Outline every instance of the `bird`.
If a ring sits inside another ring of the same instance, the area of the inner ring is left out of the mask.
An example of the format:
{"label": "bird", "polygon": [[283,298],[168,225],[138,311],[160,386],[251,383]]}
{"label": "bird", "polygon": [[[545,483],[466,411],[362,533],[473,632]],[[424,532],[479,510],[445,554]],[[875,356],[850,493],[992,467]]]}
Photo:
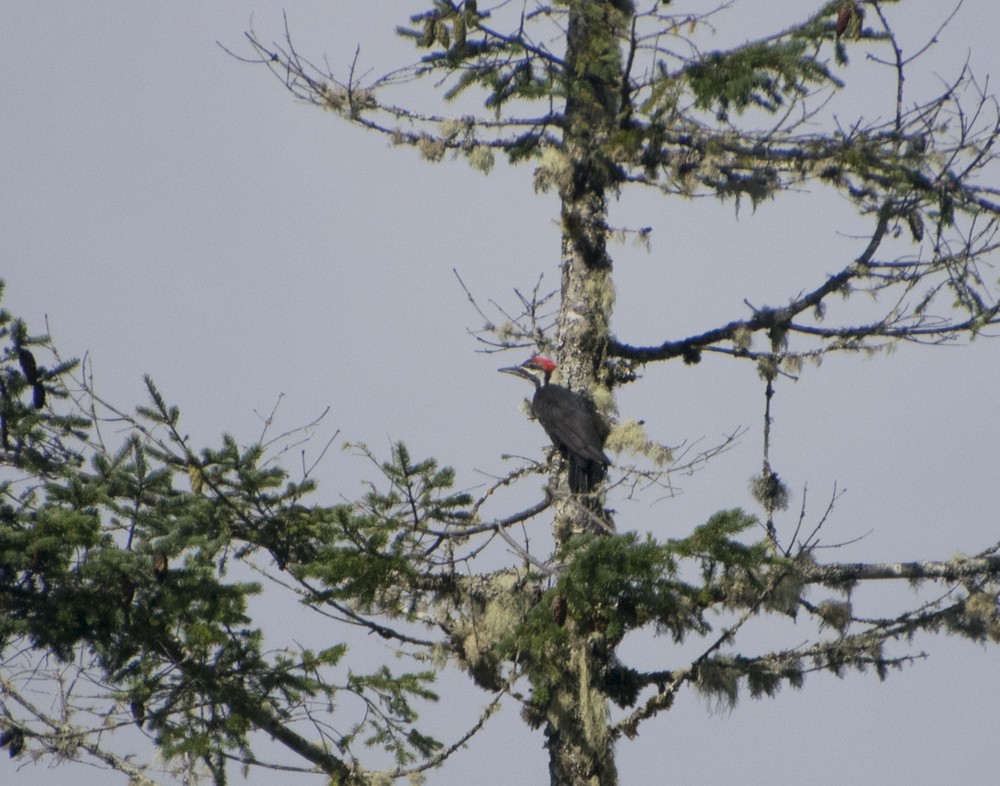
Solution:
{"label": "bird", "polygon": [[605,432],[593,402],[588,398],[563,386],[551,383],[551,377],[556,368],[556,362],[536,354],[518,366],[501,368],[497,371],[511,374],[530,381],[534,384],[535,390],[530,409],[532,415],[541,424],[555,447],[568,463],[568,485],[572,493],[590,493],[604,477],[611,462],[604,450]]}
{"label": "bird", "polygon": [[18,359],[23,373],[28,384],[35,385],[39,380],[39,374],[36,360],[30,350],[22,347],[18,351]]}
{"label": "bird", "polygon": [[33,387],[33,404],[36,409],[40,409],[44,406],[45,400],[45,390],[36,360],[30,350],[22,347],[18,351],[18,360],[27,383]]}

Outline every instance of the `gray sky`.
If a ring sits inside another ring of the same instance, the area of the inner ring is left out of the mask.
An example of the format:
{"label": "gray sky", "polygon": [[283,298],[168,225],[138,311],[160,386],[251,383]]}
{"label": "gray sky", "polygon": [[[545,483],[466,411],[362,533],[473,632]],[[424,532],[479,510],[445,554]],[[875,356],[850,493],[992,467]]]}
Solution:
{"label": "gray sky", "polygon": [[[386,454],[391,439],[459,468],[459,485],[474,489],[506,468],[501,453],[537,453],[546,438],[517,407],[527,390],[494,369],[524,358],[481,354],[465,329],[480,323],[451,273],[454,267],[484,304],[491,297],[513,308],[512,288],[530,289],[542,273],[550,289],[558,286],[557,202],[532,192],[531,165],[512,170],[501,162],[487,178],[458,161],[435,166],[294,100],[265,71],[237,63],[215,44],[239,49],[250,19],[263,39],[280,38],[284,6],[298,48],[344,75],[359,41],[362,63],[377,70],[406,62],[413,52],[391,32],[424,3],[404,2],[25,3],[1,2],[0,275],[9,285],[4,304],[41,333],[45,316],[63,355],[89,356],[100,393],[126,408],[143,402],[142,373],[151,373],[197,445],[214,446],[224,430],[249,443],[281,393],[280,426],[297,426],[331,407],[326,430]],[[997,540],[998,344],[983,340],[968,348],[904,348],[876,360],[836,357],[777,388],[774,465],[796,494],[780,527],[791,530],[807,483],[810,521],[819,518],[835,486],[846,491],[826,528],[826,542],[862,540],[822,555],[832,561],[940,559],[981,550]],[[912,648],[932,656],[881,684],[876,677],[810,675],[803,690],[717,714],[690,693],[618,751],[623,784],[652,783],[669,773],[677,783],[985,783],[995,779],[1000,652],[945,638],[919,638]],[[635,193],[613,207],[616,222],[654,227],[652,252],[614,247],[618,293],[614,329],[629,344],[680,338],[745,315],[744,302],[779,304],[860,253],[862,231],[845,202],[822,195],[793,195],[735,215],[732,205],[703,200],[687,204]],[[619,527],[681,536],[717,509],[741,505],[753,511],[746,480],[759,471],[763,390],[751,365],[710,358],[692,369],[673,363],[654,368],[619,397],[621,416],[645,419],[653,436],[671,444],[700,440],[703,447],[742,426],[750,429],[738,446],[692,477],[679,478],[676,499],[616,500]],[[542,782],[547,772],[541,734],[529,732],[510,707],[429,783]],[[1000,9],[993,0],[968,0],[914,89],[936,89],[969,58],[977,75],[1000,74]],[[323,498],[355,497],[372,473],[363,459],[336,451],[320,472]],[[104,771],[16,766],[0,757],[0,783],[117,783]],[[483,694],[465,689],[429,714],[460,726],[476,717]],[[937,1],[904,2],[905,28],[931,30],[947,15]],[[665,667],[684,665],[666,640],[636,643],[629,653]],[[747,20],[762,12],[768,29],[789,9],[818,5],[742,0]],[[771,623],[762,621],[744,642],[767,647]],[[876,588],[899,604],[914,598],[908,588]],[[786,645],[809,636],[781,625]],[[534,501],[530,488],[507,503]]]}

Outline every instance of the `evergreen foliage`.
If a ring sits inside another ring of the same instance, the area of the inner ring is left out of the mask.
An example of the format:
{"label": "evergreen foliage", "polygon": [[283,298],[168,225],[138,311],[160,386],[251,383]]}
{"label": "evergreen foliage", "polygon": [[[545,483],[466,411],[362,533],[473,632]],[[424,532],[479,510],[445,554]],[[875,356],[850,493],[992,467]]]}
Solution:
{"label": "evergreen foliage", "polygon": [[[67,664],[81,659],[122,711],[153,738],[166,758],[202,762],[215,780],[224,780],[228,756],[254,761],[250,732],[263,729],[335,777],[346,775],[349,767],[333,752],[348,751],[358,744],[390,751],[399,766],[434,753],[441,744],[417,728],[413,700],[433,701],[434,671],[350,670],[345,681],[334,682],[348,648],[342,642],[317,651],[302,647],[269,647],[248,611],[262,584],[229,577],[263,553],[299,580],[301,601],[318,607],[346,598],[354,605],[405,618],[402,599],[420,591],[413,552],[422,543],[418,528],[448,516],[461,521],[467,495],[443,495],[454,475],[429,461],[413,463],[403,445],[397,445],[393,461],[382,466],[392,490],[384,494],[373,490],[359,503],[328,506],[304,504],[316,483],[290,481],[286,470],[270,461],[262,444],[241,447],[225,434],[220,448],[194,451],[179,430],[180,414],[147,378],[150,403],[124,419],[133,427],[120,446],[111,450],[101,440],[96,421],[31,409],[14,397],[29,384],[14,366],[17,348],[27,343],[25,327],[8,317],[10,343],[2,370],[10,441],[7,462],[22,479],[5,483],[0,534],[0,639],[8,650],[20,641]],[[332,706],[346,695],[353,695],[369,709],[352,726],[320,746],[284,728],[316,707]],[[67,361],[44,371],[47,387],[57,401],[79,397],[65,385],[75,364]],[[14,756],[24,747],[24,727],[7,726],[18,732],[5,743]],[[47,337],[34,337],[31,345],[45,348]]]}
{"label": "evergreen foliage", "polygon": [[[705,352],[756,364],[765,396],[763,468],[750,489],[768,521],[736,508],[721,510],[680,538],[636,533],[607,507],[605,493],[569,495],[558,459],[524,464],[476,498],[455,489],[456,472],[395,443],[386,461],[359,443],[347,447],[370,461],[375,478],[358,501],[321,505],[310,472],[295,482],[264,440],[247,446],[224,434],[216,447],[194,446],[181,428],[181,414],[148,378],[146,404],[126,413],[103,401],[49,343],[6,311],[0,312],[0,420],[4,474],[0,510],[0,630],[5,672],[0,688],[0,744],[14,757],[41,750],[67,759],[91,755],[140,783],[149,771],[90,737],[135,723],[178,770],[177,780],[227,782],[235,764],[265,766],[258,731],[334,783],[375,783],[419,774],[442,763],[482,727],[502,701],[518,702],[525,722],[544,731],[553,784],[616,784],[615,747],[688,687],[724,706],[803,686],[810,671],[874,671],[881,678],[916,657],[904,646],[917,631],[947,632],[979,642],[1000,640],[1000,559],[996,545],[969,559],[894,565],[818,563],[818,530],[780,539],[773,520],[789,499],[768,452],[774,380],[834,352],[876,351],[899,341],[933,342],[978,335],[1000,320],[995,288],[979,264],[994,253],[1000,210],[984,180],[1000,124],[993,102],[965,75],[938,98],[910,109],[898,102],[889,121],[816,131],[824,99],[849,86],[846,51],[853,44],[896,45],[880,5],[836,0],[778,32],[719,51],[697,45],[717,12],[674,15],[666,2],[644,12],[621,0],[564,0],[514,14],[509,5],[435,0],[399,31],[420,53],[413,66],[366,84],[319,71],[292,47],[249,39],[258,56],[297,96],[437,161],[452,152],[487,172],[497,152],[536,165],[535,186],[559,195],[562,285],[553,324],[540,324],[544,295],[519,296],[525,312],[485,331],[491,347],[557,349],[562,384],[591,396],[612,424],[608,445],[622,449],[609,482],[640,491],[708,460],[728,442],[687,463],[648,439],[637,421],[616,423],[613,393],[638,379],[643,365],[679,358],[694,368]],[[699,334],[636,347],[610,334],[614,298],[607,201],[627,187],[644,186],[668,196],[762,200],[803,185],[834,189],[855,206],[869,233],[854,259],[777,306],[762,306]],[[489,694],[479,720],[457,741],[440,741],[422,723],[417,710],[436,699],[435,679],[450,664]],[[10,674],[33,673],[51,662],[54,680],[74,669],[100,688],[101,706],[86,723],[33,706]],[[853,608],[852,587],[874,578],[945,583],[948,593],[889,618],[864,617]],[[405,77],[432,78],[447,100],[481,100],[483,115],[444,118],[382,102],[381,90]],[[324,648],[271,639],[253,612],[264,590],[323,624]],[[754,653],[741,647],[741,628],[762,615],[811,623],[809,642]],[[485,513],[494,494],[530,474],[548,474],[543,500],[503,518]],[[646,671],[621,659],[629,636],[662,636],[695,650],[662,650],[663,668]],[[362,630],[415,668],[369,662],[348,647],[348,626]],[[551,554],[541,558],[513,528],[551,514]],[[882,309],[873,320],[831,310],[860,290]],[[505,544],[496,568],[474,562],[496,542]],[[110,418],[125,428],[119,444],[109,443],[101,427]],[[877,10],[881,28],[865,27],[863,6]],[[953,110],[958,131],[945,133],[940,118]],[[976,112],[957,111],[971,96]],[[897,240],[917,248],[895,254]],[[810,600],[820,587],[833,597]]]}
{"label": "evergreen foliage", "polygon": [[808,41],[792,40],[772,44],[757,42],[728,53],[718,52],[708,53],[686,68],[685,75],[695,99],[695,107],[701,109],[716,109],[718,120],[727,120],[731,109],[742,112],[754,106],[773,114],[786,105],[786,95],[807,94],[809,84],[842,86],[841,81],[832,75],[827,66],[809,54]]}

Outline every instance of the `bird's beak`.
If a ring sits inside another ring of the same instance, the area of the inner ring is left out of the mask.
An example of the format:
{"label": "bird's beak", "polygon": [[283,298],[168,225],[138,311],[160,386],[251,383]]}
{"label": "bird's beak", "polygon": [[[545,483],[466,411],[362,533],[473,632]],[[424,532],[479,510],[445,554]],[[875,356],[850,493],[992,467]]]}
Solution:
{"label": "bird's beak", "polygon": [[497,369],[499,372],[511,374],[525,379],[532,380],[534,379],[533,375],[521,366],[516,366],[512,367],[505,367]]}

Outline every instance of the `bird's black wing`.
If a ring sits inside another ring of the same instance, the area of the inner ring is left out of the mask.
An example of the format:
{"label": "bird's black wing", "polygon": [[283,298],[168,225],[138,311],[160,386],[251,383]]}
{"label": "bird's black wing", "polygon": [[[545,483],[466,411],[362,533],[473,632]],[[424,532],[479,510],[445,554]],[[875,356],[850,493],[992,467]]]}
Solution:
{"label": "bird's black wing", "polygon": [[595,408],[590,401],[581,395],[561,386],[550,384],[540,387],[533,399],[531,410],[558,449],[603,466],[610,465],[610,460],[603,451],[604,438]]}

